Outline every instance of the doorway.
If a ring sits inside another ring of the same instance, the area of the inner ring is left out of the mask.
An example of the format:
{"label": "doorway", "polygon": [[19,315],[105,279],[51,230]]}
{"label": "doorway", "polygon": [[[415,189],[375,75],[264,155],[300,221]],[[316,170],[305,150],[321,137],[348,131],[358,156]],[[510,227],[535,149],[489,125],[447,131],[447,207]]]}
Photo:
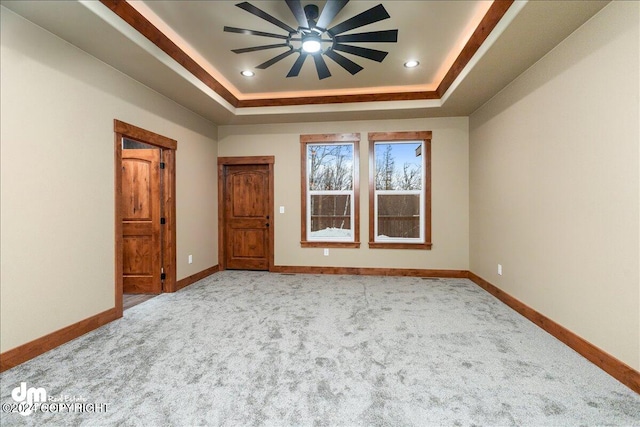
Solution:
{"label": "doorway", "polygon": [[233,269],[270,271],[274,263],[273,193],[274,187],[274,156],[264,156],[262,157],[222,157],[218,159],[218,179],[219,193],[218,197],[219,215],[219,269]]}
{"label": "doorway", "polygon": [[115,192],[116,222],[115,226],[116,276],[116,307],[122,314],[123,306],[123,295],[156,295],[163,292],[174,292],[176,283],[175,212],[175,153],[177,141],[117,120],[114,123],[115,141]]}

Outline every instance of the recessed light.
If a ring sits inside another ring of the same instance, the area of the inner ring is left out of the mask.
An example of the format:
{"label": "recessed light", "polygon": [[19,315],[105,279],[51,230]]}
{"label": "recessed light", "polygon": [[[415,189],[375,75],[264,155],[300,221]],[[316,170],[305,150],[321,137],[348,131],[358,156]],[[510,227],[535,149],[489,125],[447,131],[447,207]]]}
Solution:
{"label": "recessed light", "polygon": [[419,64],[419,62],[415,60],[410,60],[404,63],[404,67],[409,68],[414,68],[418,66]]}
{"label": "recessed light", "polygon": [[247,70],[243,70],[241,73],[242,76],[247,77],[251,77],[255,76],[255,73],[253,71]]}

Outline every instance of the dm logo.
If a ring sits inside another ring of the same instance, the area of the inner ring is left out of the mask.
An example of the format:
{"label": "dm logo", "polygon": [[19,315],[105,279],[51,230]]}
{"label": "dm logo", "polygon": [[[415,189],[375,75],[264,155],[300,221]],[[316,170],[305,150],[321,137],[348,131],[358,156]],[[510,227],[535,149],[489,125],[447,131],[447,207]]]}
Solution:
{"label": "dm logo", "polygon": [[21,382],[20,386],[13,389],[11,395],[14,401],[19,403],[23,403],[23,405],[19,405],[19,413],[24,416],[30,415],[31,414],[36,403],[43,403],[47,401],[47,392],[43,387],[39,388],[31,387],[27,389],[26,382]]}

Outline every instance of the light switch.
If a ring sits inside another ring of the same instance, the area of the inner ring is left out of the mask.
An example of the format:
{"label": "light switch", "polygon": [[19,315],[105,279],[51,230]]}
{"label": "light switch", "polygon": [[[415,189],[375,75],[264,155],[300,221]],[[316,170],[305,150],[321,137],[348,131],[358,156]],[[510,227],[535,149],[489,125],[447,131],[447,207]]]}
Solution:
{"label": "light switch", "polygon": [[280,206],[279,210],[280,214],[286,213],[285,212],[285,208],[284,206]]}

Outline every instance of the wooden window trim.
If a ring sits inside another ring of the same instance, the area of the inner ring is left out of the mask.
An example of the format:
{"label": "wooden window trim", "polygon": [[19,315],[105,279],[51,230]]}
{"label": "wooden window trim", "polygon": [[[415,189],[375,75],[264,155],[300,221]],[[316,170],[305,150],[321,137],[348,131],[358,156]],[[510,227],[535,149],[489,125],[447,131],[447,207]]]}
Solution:
{"label": "wooden window trim", "polygon": [[[338,134],[320,134],[300,135],[301,169],[301,241],[300,243],[302,248],[360,248],[359,215],[360,211],[359,196],[359,151],[360,133],[340,133]],[[352,214],[354,218],[354,242],[316,241],[307,241],[307,226],[306,222],[307,204],[307,172],[306,168],[307,164],[307,145],[315,143],[354,143],[354,149],[353,194],[354,201]]]}
{"label": "wooden window trim", "polygon": [[[369,146],[369,236],[368,248],[372,249],[409,249],[430,250],[432,246],[431,221],[431,145],[432,131],[412,131],[410,132],[373,132],[368,134]],[[425,184],[424,193],[424,243],[391,243],[375,242],[375,212],[374,208],[375,196],[375,165],[374,148],[375,142],[382,141],[417,141],[422,140],[424,144],[423,160],[424,158],[424,169],[423,171]]]}

